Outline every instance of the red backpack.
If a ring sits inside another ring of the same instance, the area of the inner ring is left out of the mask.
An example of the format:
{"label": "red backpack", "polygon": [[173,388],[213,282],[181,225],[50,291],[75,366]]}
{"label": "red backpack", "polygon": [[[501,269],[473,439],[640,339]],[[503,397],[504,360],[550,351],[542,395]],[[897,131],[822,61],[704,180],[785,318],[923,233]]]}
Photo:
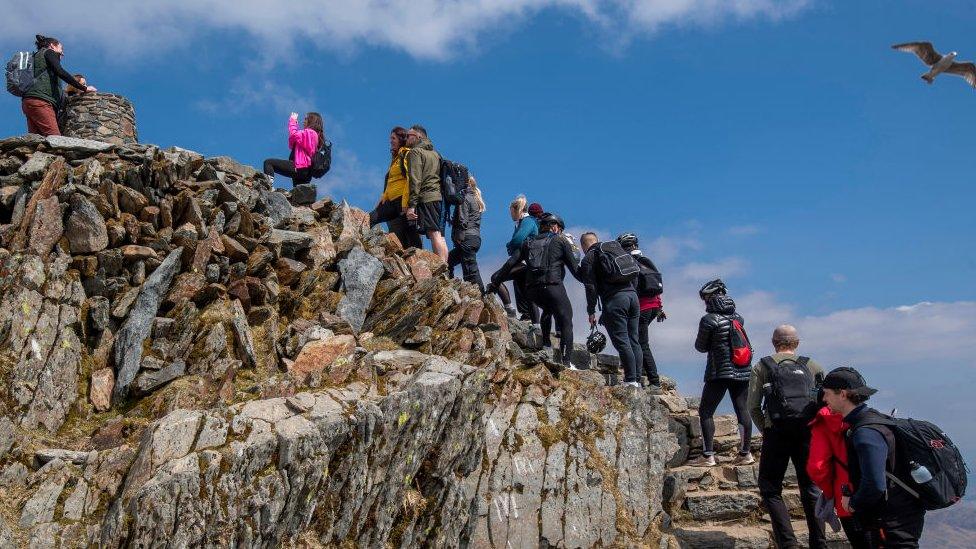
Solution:
{"label": "red backpack", "polygon": [[731,357],[732,364],[737,367],[742,368],[750,367],[753,355],[751,344],[742,324],[738,319],[731,318],[732,327],[730,335]]}

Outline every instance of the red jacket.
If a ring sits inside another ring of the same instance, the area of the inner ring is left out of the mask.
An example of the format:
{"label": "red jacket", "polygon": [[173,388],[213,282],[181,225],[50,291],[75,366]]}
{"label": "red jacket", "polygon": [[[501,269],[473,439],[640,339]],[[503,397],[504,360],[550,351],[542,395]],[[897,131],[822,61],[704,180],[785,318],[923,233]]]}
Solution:
{"label": "red jacket", "polygon": [[824,496],[833,499],[838,517],[850,517],[852,515],[841,507],[842,485],[850,483],[847,470],[847,453],[844,434],[849,426],[843,422],[843,416],[833,412],[825,405],[809,424],[811,428],[811,437],[810,450],[806,470],[812,481],[824,492]]}

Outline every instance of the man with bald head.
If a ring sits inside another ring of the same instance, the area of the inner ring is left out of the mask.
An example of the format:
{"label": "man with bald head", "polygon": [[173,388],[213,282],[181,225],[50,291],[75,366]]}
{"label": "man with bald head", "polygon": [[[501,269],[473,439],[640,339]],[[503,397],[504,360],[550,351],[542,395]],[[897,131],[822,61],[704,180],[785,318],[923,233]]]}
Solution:
{"label": "man with bald head", "polygon": [[810,445],[810,430],[808,424],[817,412],[817,393],[824,377],[823,370],[815,361],[796,353],[800,340],[795,326],[784,324],[774,330],[772,340],[775,353],[760,360],[752,369],[749,386],[748,405],[753,422],[762,430],[763,438],[758,475],[758,484],[762,498],[770,516],[776,546],[782,548],[795,548],[800,547],[790,521],[790,513],[782,498],[783,482],[790,460],[794,465],[809,533],[809,547],[813,549],[826,549],[824,526],[815,516],[815,506],[820,491],[805,472]]}

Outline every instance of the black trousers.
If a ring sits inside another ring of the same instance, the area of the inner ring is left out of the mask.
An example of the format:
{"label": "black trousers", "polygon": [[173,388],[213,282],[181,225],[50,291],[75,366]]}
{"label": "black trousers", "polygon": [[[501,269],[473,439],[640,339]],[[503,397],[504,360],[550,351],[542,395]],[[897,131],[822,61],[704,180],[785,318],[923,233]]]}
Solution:
{"label": "black trousers", "polygon": [[662,311],[660,307],[641,311],[639,321],[639,340],[642,351],[644,372],[648,379],[649,384],[656,386],[660,386],[660,380],[655,360],[652,353],[649,342],[649,327]]}
{"label": "black trousers", "polygon": [[624,371],[624,382],[639,382],[638,367],[644,363],[639,338],[639,322],[640,316],[639,301],[636,293],[631,291],[621,291],[603,301],[603,312],[601,316],[601,322],[605,327],[612,344],[617,351]]}
{"label": "black trousers", "polygon": [[480,249],[481,243],[481,236],[476,234],[470,234],[462,237],[459,242],[455,242],[453,248],[448,255],[448,264],[452,278],[454,275],[454,268],[460,264],[462,271],[463,280],[477,285],[483,294],[484,292],[484,287],[477,260],[477,254]]}
{"label": "black trousers", "polygon": [[286,159],[275,159],[271,158],[265,160],[263,164],[263,172],[270,177],[276,173],[283,176],[291,178],[293,182],[293,185],[306,184],[312,181],[309,168],[296,169],[293,161]]}
{"label": "black trousers", "polygon": [[[573,347],[573,316],[572,305],[565,288],[561,282],[557,284],[534,286],[528,288],[529,298],[546,312],[550,313],[562,329],[562,336],[560,340],[560,350],[563,362],[568,363]],[[543,346],[551,346],[549,335],[551,325],[542,326]]]}
{"label": "black trousers", "polygon": [[[501,288],[503,283],[509,280],[513,282],[514,291],[517,310],[521,318],[527,319],[534,324],[539,322],[539,309],[532,301],[528,294],[526,284],[525,276],[526,272],[524,263],[520,263],[510,270],[508,276],[497,281],[499,287]],[[511,303],[510,298],[506,303],[505,298],[500,291],[499,294],[505,304]]]}
{"label": "black trousers", "polygon": [[903,513],[896,516],[889,516],[883,517],[869,526],[864,526],[870,549],[917,549],[924,525],[924,509],[917,512],[911,513]]}
{"label": "black trousers", "polygon": [[422,244],[421,237],[415,226],[410,224],[405,218],[401,202],[398,200],[382,201],[370,214],[370,225],[371,227],[383,222],[387,223],[388,232],[395,234],[404,248],[422,248]]}
{"label": "black trousers", "polygon": [[823,523],[815,517],[815,507],[820,491],[806,473],[806,466],[810,448],[810,431],[805,422],[797,421],[777,425],[764,429],[758,476],[758,483],[761,496],[770,516],[775,542],[779,548],[796,548],[800,547],[791,524],[789,511],[782,497],[784,476],[791,460],[795,469],[799,486],[801,503],[805,514],[809,535],[809,548],[814,549],[826,549],[826,541]]}
{"label": "black trousers", "polygon": [[748,390],[749,380],[713,380],[706,381],[703,387],[699,409],[700,423],[703,436],[703,454],[708,455],[714,454],[713,442],[715,429],[713,415],[727,390],[731,397],[733,406],[741,432],[741,439],[739,453],[744,455],[749,452],[752,429],[752,422],[747,407]]}
{"label": "black trousers", "polygon": [[852,548],[853,549],[871,549],[871,547],[865,531],[855,517],[850,516],[846,517],[841,517],[840,520],[843,530]]}

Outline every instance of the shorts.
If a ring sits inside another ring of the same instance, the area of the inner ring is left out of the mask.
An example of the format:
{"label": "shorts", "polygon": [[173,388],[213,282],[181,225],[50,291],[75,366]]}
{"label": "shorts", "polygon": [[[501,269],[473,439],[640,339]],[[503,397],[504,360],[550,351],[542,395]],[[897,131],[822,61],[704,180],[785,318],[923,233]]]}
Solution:
{"label": "shorts", "polygon": [[417,218],[418,229],[421,233],[426,234],[432,231],[438,231],[443,235],[445,227],[445,223],[443,207],[443,201],[440,200],[419,204],[415,211]]}

